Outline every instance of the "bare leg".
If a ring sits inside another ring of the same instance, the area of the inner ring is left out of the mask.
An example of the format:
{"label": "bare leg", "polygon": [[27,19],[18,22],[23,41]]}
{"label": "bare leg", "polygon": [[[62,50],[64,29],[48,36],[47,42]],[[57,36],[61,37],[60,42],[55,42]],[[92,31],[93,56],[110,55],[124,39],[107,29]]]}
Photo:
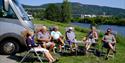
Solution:
{"label": "bare leg", "polygon": [[54,61],[52,60],[51,59],[46,51],[45,54],[44,52],[45,56],[49,61],[49,63],[52,63]]}
{"label": "bare leg", "polygon": [[43,48],[47,48],[45,42],[43,44]]}
{"label": "bare leg", "polygon": [[89,49],[91,45],[92,44],[88,44],[87,46],[87,50],[89,50]]}
{"label": "bare leg", "polygon": [[85,45],[86,50],[87,50],[88,44],[87,42]]}
{"label": "bare leg", "polygon": [[112,51],[116,51],[115,50],[114,46],[110,43],[108,43],[108,44]]}
{"label": "bare leg", "polygon": [[110,51],[110,47],[109,49],[108,47],[107,52],[106,58],[108,58],[109,53]]}
{"label": "bare leg", "polygon": [[58,39],[61,44],[59,45],[60,53],[62,51],[62,47],[64,44],[64,42],[62,38],[60,38]]}
{"label": "bare leg", "polygon": [[62,45],[59,45],[59,52],[63,51],[62,50]]}
{"label": "bare leg", "polygon": [[49,48],[49,52],[50,50],[51,52],[54,47],[55,45],[56,44],[52,43]]}
{"label": "bare leg", "polygon": [[[74,52],[74,50],[73,49],[75,45],[73,42],[70,46],[71,51]],[[73,46],[73,45],[74,45],[74,46]]]}
{"label": "bare leg", "polygon": [[52,60],[54,61],[55,60],[49,52],[47,53],[48,55],[51,59]]}
{"label": "bare leg", "polygon": [[71,44],[70,46],[70,50],[73,51],[73,48]]}
{"label": "bare leg", "polygon": [[64,44],[64,42],[62,38],[59,38],[59,43],[60,41],[63,46]]}
{"label": "bare leg", "polygon": [[50,62],[56,61],[55,60],[49,52],[45,52],[45,55],[46,57],[49,61]]}
{"label": "bare leg", "polygon": [[89,49],[91,45],[91,44],[87,42],[86,44],[85,42],[85,53],[87,54]]}

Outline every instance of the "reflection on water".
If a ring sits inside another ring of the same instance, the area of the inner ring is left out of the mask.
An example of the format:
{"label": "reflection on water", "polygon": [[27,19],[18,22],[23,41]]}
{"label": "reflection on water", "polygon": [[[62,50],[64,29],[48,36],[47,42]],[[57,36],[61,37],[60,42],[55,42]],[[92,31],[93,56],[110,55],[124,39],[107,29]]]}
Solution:
{"label": "reflection on water", "polygon": [[[125,36],[125,26],[121,26],[111,25],[99,25],[98,28],[100,31],[105,32],[107,28],[110,28],[108,27],[112,28],[113,32],[116,33],[121,34],[119,35]],[[73,23],[71,24],[75,25],[86,28],[90,28],[90,24],[84,23]]]}

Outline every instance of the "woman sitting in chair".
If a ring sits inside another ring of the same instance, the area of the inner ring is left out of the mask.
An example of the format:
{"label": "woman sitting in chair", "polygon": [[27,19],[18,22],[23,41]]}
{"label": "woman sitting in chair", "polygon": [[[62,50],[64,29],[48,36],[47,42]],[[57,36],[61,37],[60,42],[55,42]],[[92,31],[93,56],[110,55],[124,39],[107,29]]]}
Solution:
{"label": "woman sitting in chair", "polygon": [[114,53],[116,53],[115,48],[116,40],[113,34],[112,35],[112,31],[111,28],[108,28],[107,31],[102,39],[103,43],[103,47],[107,48],[107,57],[111,49],[113,52]]}
{"label": "woman sitting in chair", "polygon": [[75,32],[73,31],[73,27],[68,27],[68,31],[67,29],[65,36],[66,34],[66,40],[68,43],[72,52],[74,51],[73,48],[73,43],[75,48],[76,46],[77,48],[76,42],[75,44],[76,40],[75,38],[76,38]]}
{"label": "woman sitting in chair", "polygon": [[86,37],[83,38],[83,42],[85,42],[86,54],[87,52],[90,48],[92,46],[94,46],[95,47],[97,43],[98,38],[98,34],[96,29],[97,28],[93,26],[92,25],[91,30]]}
{"label": "woman sitting in chair", "polygon": [[52,39],[53,41],[58,43],[59,47],[59,52],[62,52],[62,47],[64,44],[63,37],[59,30],[58,26],[54,26],[53,31],[51,33]]}
{"label": "woman sitting in chair", "polygon": [[32,32],[30,32],[26,30],[25,34],[26,32],[26,37],[25,35],[26,39],[27,45],[28,46],[32,48],[37,52],[43,52],[45,56],[49,61],[49,63],[52,63],[56,61],[56,59],[54,59],[47,49],[43,48],[39,45],[37,45],[39,46],[35,45],[34,39],[34,35],[33,37],[34,33]]}

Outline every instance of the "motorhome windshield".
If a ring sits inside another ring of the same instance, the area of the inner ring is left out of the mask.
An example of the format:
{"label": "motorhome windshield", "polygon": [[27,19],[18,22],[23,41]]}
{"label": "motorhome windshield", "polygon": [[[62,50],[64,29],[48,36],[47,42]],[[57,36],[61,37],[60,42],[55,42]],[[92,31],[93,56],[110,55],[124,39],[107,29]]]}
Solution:
{"label": "motorhome windshield", "polygon": [[9,11],[4,11],[3,6],[4,8],[2,1],[3,0],[0,0],[0,18],[6,18],[17,19],[17,17],[15,13],[12,8],[11,6],[10,8],[10,4],[8,10]]}
{"label": "motorhome windshield", "polygon": [[15,6],[22,18],[24,20],[30,21],[28,15],[25,11],[21,4],[20,3],[19,4],[17,0],[12,0]]}

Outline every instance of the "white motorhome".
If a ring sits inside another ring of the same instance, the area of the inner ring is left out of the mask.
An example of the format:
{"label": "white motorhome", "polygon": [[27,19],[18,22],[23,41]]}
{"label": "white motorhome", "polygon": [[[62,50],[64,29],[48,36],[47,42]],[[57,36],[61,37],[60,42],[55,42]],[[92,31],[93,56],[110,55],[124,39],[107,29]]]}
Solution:
{"label": "white motorhome", "polygon": [[28,30],[33,32],[34,30],[34,26],[29,18],[27,13],[25,11],[21,4],[16,0],[0,0],[0,53],[9,54],[15,53],[21,50],[22,48],[23,50],[26,45],[26,43],[21,33],[26,29],[28,29]]}

